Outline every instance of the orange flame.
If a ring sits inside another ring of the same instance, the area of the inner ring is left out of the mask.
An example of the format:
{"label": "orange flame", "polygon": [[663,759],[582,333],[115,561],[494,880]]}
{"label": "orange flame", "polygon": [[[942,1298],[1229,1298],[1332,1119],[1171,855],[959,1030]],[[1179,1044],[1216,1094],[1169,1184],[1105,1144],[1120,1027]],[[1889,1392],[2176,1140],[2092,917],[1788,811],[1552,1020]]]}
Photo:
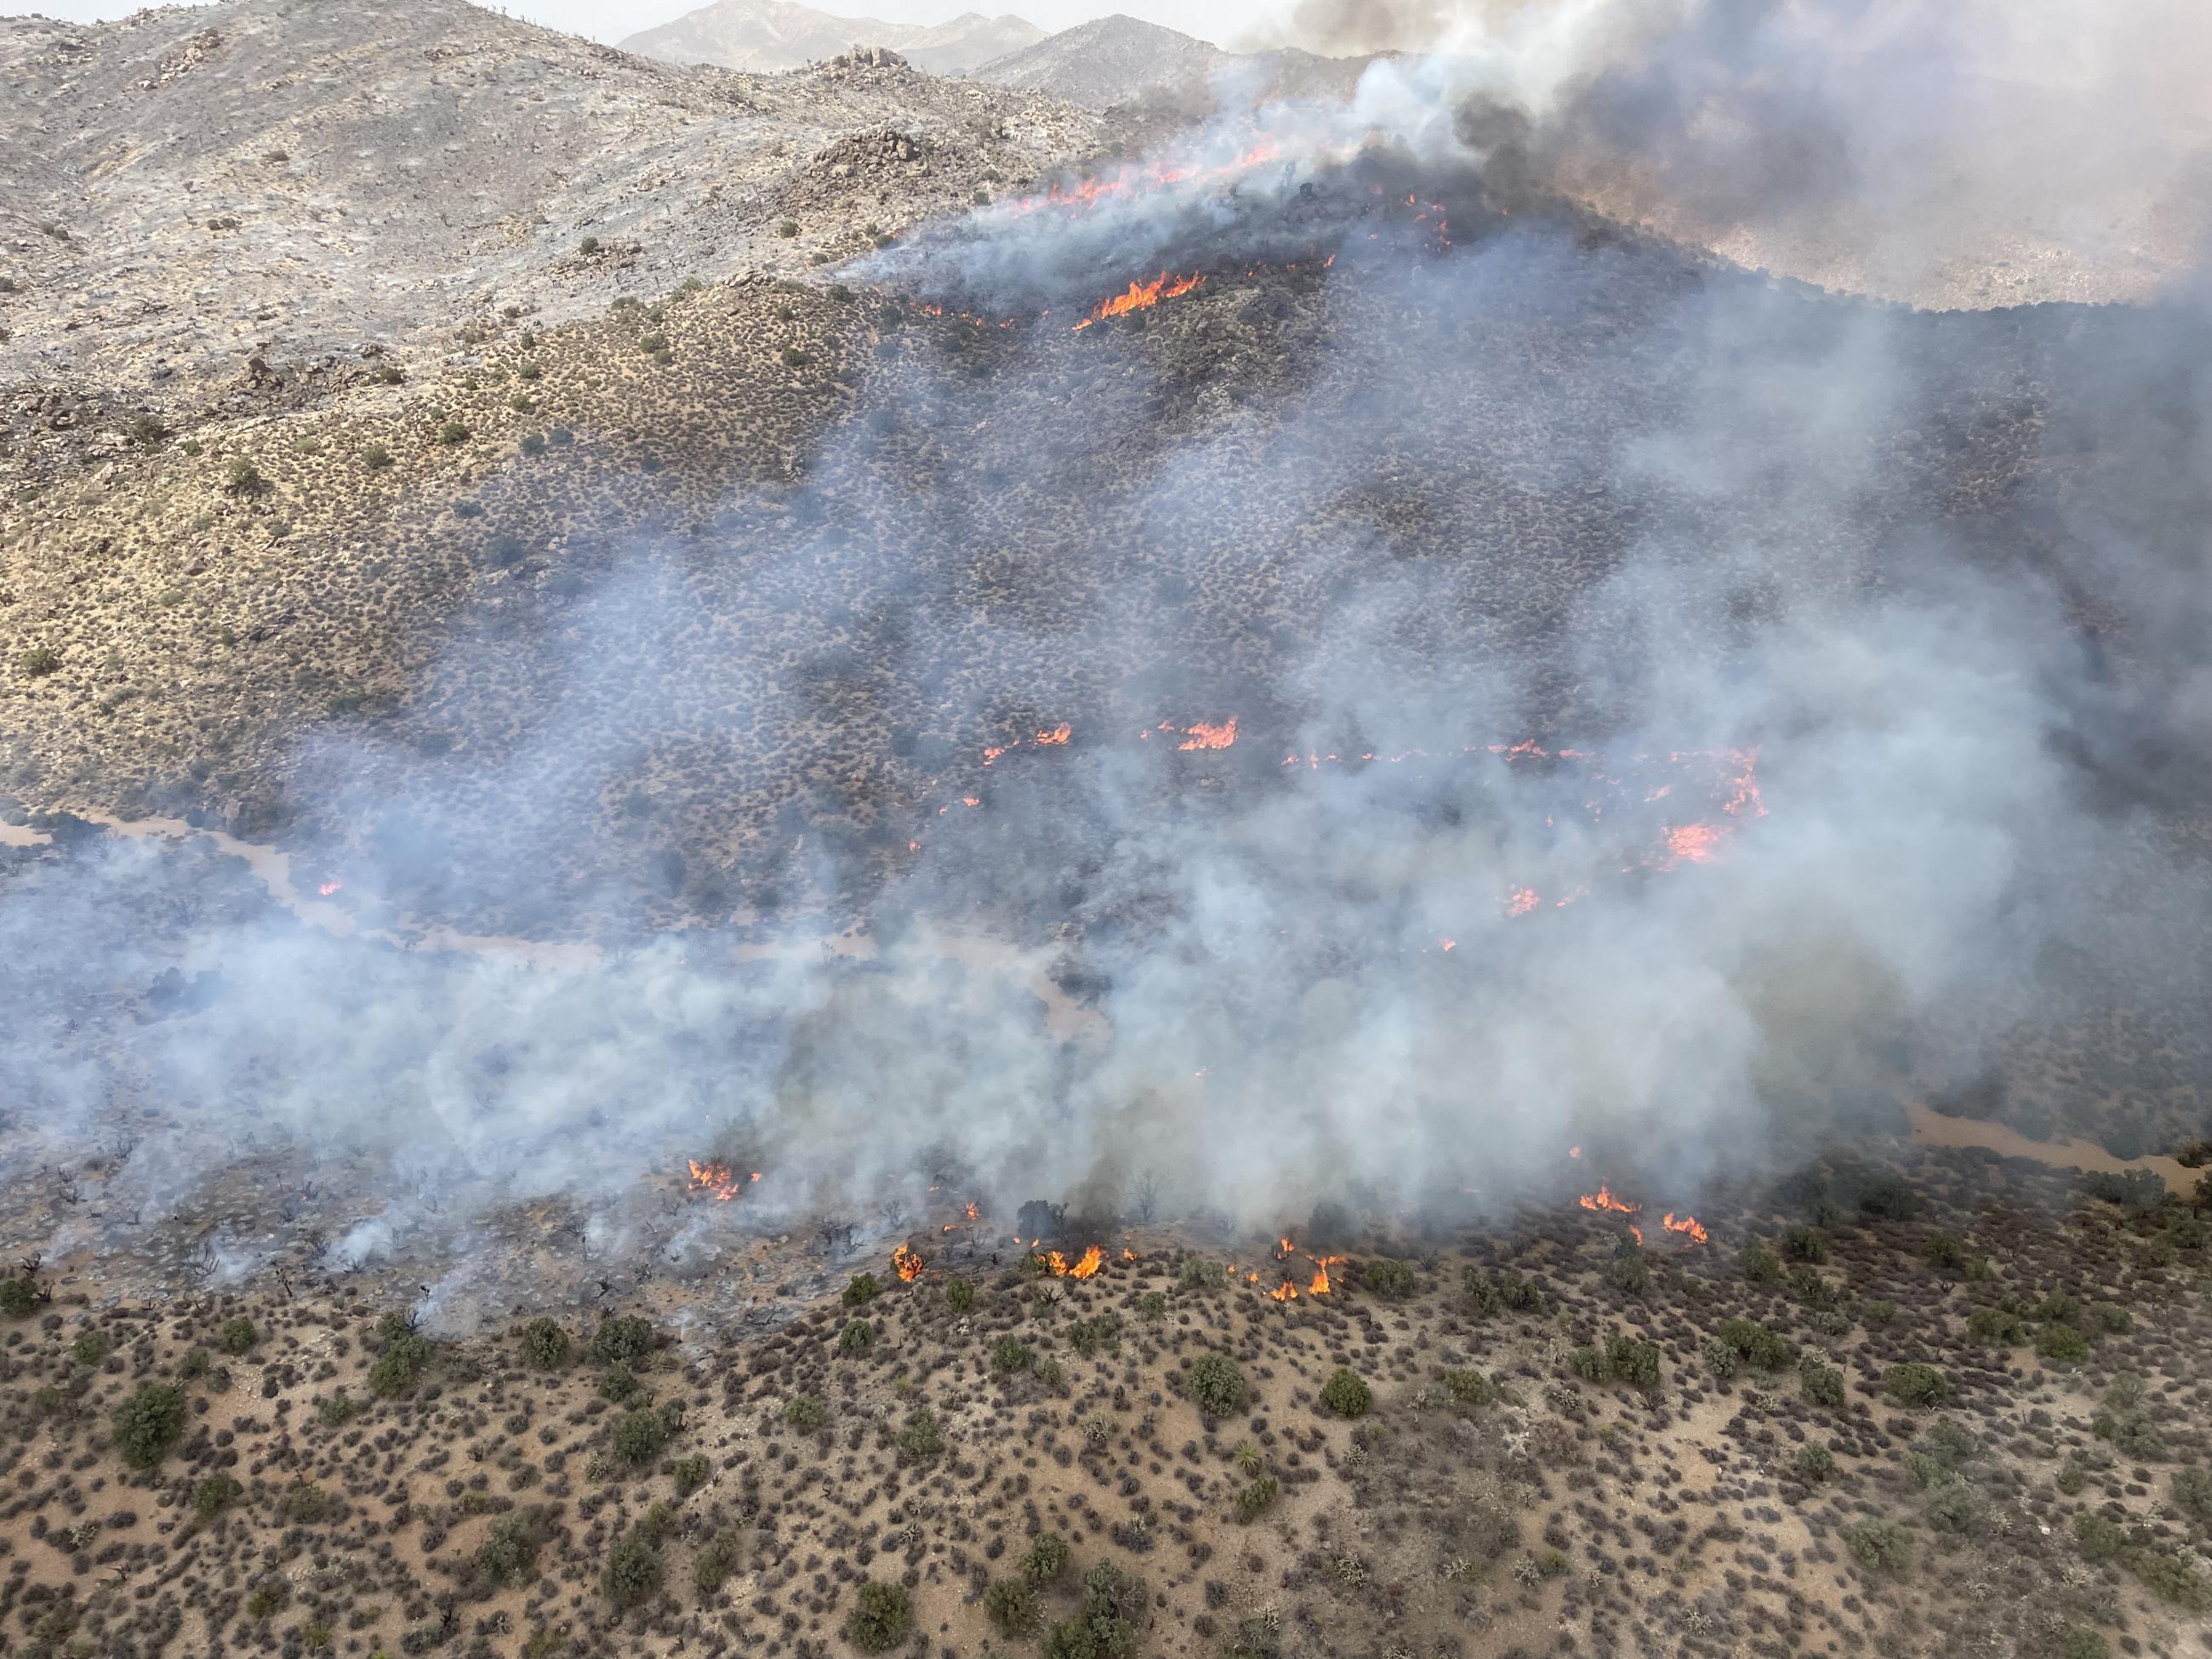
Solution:
{"label": "orange flame", "polygon": [[1506,913],[1509,917],[1519,917],[1528,914],[1536,908],[1540,901],[1540,895],[1535,890],[1529,888],[1518,888],[1512,892],[1506,904]]}
{"label": "orange flame", "polygon": [[1035,734],[1034,741],[1040,745],[1061,745],[1068,743],[1072,736],[1072,726],[1064,722],[1049,730],[1041,730]]}
{"label": "orange flame", "polygon": [[1595,1212],[1609,1212],[1626,1215],[1640,1213],[1640,1206],[1622,1201],[1610,1193],[1608,1183],[1601,1182],[1598,1193],[1581,1195],[1578,1201],[1582,1207]]}
{"label": "orange flame", "polygon": [[1286,1261],[1296,1253],[1296,1248],[1292,1241],[1287,1237],[1281,1237],[1274,1255],[1274,1259],[1279,1261]]}
{"label": "orange flame", "polygon": [[1185,740],[1177,745],[1180,751],[1224,750],[1233,745],[1237,733],[1238,718],[1232,715],[1224,724],[1218,726],[1199,721],[1185,730]]}
{"label": "orange flame", "polygon": [[1309,1294],[1315,1296],[1327,1295],[1332,1293],[1333,1286],[1328,1270],[1330,1266],[1342,1263],[1346,1258],[1340,1255],[1324,1255],[1309,1258],[1315,1263],[1316,1270],[1309,1288]]}
{"label": "orange flame", "polygon": [[902,1243],[895,1249],[892,1256],[892,1263],[902,1282],[913,1283],[921,1277],[924,1270],[924,1259]]}
{"label": "orange flame", "polygon": [[1164,271],[1149,283],[1133,281],[1126,292],[1098,303],[1088,316],[1073,325],[1071,331],[1080,331],[1100,321],[1154,306],[1164,300],[1180,297],[1203,285],[1206,278],[1201,274],[1171,277]]}
{"label": "orange flame", "polygon": [[[740,1188],[738,1179],[729,1165],[718,1160],[703,1163],[687,1159],[690,1174],[690,1189],[707,1193],[718,1202],[732,1201]],[[763,1179],[760,1172],[752,1172],[748,1179],[753,1183]]]}
{"label": "orange flame", "polygon": [[1717,856],[1725,835],[1721,827],[1700,822],[1669,828],[1665,831],[1666,862],[1660,867],[1669,870],[1683,863],[1702,864],[1709,862]]}
{"label": "orange flame", "polygon": [[1298,1291],[1291,1282],[1285,1279],[1277,1289],[1268,1293],[1271,1298],[1279,1303],[1286,1303],[1297,1298]]}
{"label": "orange flame", "polygon": [[964,1207],[964,1213],[967,1220],[975,1221],[981,1219],[979,1205],[970,1200]]}
{"label": "orange flame", "polygon": [[1133,1249],[1125,1247],[1121,1250],[1121,1259],[1126,1261],[1134,1262],[1139,1260],[1139,1256]]}
{"label": "orange flame", "polygon": [[1079,1279],[1085,1279],[1097,1274],[1103,1266],[1103,1258],[1102,1248],[1095,1244],[1088,1248],[1082,1256],[1068,1271],[1068,1276]]}
{"label": "orange flame", "polygon": [[1582,1150],[1579,1146],[1570,1146],[1568,1155],[1571,1159],[1580,1159]]}
{"label": "orange flame", "polygon": [[1662,1226],[1668,1231],[1685,1235],[1694,1243],[1702,1243],[1708,1242],[1708,1231],[1692,1216],[1686,1215],[1678,1218],[1673,1212],[1668,1212],[1662,1218]]}

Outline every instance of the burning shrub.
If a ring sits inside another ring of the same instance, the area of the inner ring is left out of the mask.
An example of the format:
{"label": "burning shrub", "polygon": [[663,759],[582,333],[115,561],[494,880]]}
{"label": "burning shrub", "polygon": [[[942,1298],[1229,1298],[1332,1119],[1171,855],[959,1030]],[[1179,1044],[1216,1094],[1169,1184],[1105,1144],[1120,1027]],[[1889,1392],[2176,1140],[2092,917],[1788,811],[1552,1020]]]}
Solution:
{"label": "burning shrub", "polygon": [[1891,1366],[1883,1375],[1884,1392],[1899,1403],[1917,1407],[1942,1404],[1952,1397],[1954,1388],[1948,1378],[1939,1369],[1923,1363],[1913,1362]]}
{"label": "burning shrub", "polygon": [[948,1310],[956,1314],[965,1314],[973,1309],[976,1299],[974,1286],[965,1278],[953,1277],[943,1281],[940,1288],[945,1304]]}
{"label": "burning shrub", "polygon": [[2054,1323],[2045,1328],[2039,1334],[2036,1346],[2038,1352],[2046,1358],[2063,1363],[2077,1363],[2089,1357],[2090,1345],[2086,1335],[2077,1328],[2063,1323]]}
{"label": "burning shrub", "polygon": [[602,1589],[607,1600],[620,1611],[640,1605],[659,1591],[665,1572],[665,1564],[651,1537],[641,1529],[633,1529],[613,1547],[602,1573]]}
{"label": "burning shrub", "polygon": [[1215,1418],[1233,1415],[1244,1406],[1248,1389],[1240,1370],[1226,1355],[1210,1352],[1193,1362],[1186,1378],[1188,1395],[1201,1411]]}
{"label": "burning shrub", "polygon": [[551,1318],[539,1317],[527,1322],[521,1332],[521,1347],[526,1360],[538,1370],[550,1370],[558,1369],[568,1362],[571,1349],[571,1341],[566,1331]]}
{"label": "burning shrub", "polygon": [[984,1595],[984,1607],[994,1626],[1005,1636],[1018,1639],[1033,1634],[1041,1620],[1036,1598],[1027,1584],[1018,1579],[1006,1579],[992,1583]]}
{"label": "burning shrub", "polygon": [[113,1413],[112,1425],[113,1437],[125,1463],[134,1468],[149,1469],[157,1466],[182,1436],[187,1407],[184,1393],[171,1385],[150,1382],[141,1385]]}
{"label": "burning shrub", "polygon": [[1801,1392],[1808,1403],[1832,1409],[1842,1409],[1845,1398],[1844,1376],[1839,1369],[1808,1359],[1801,1372]]}
{"label": "burning shrub", "polygon": [[1754,1241],[1745,1247],[1741,1258],[1741,1271],[1747,1282],[1755,1285],[1768,1285],[1779,1283],[1784,1274],[1780,1258],[1771,1250]]}
{"label": "burning shrub", "polygon": [[860,1586],[855,1609],[847,1625],[848,1638],[865,1654],[884,1653],[902,1644],[913,1628],[914,1616],[908,1592],[900,1584],[870,1582]]}
{"label": "burning shrub", "polygon": [[1825,1263],[1829,1256],[1824,1237],[1817,1228],[1804,1224],[1795,1224],[1786,1230],[1783,1240],[1783,1255],[1789,1261],[1812,1264]]}
{"label": "burning shrub", "polygon": [[871,1352],[874,1345],[876,1334],[874,1327],[868,1321],[857,1319],[848,1322],[841,1332],[837,1345],[840,1356],[848,1358],[864,1357]]}
{"label": "burning shrub", "polygon": [[1249,1523],[1271,1507],[1279,1496],[1279,1484],[1273,1475],[1261,1475],[1237,1492],[1233,1500],[1235,1515],[1239,1523]]}
{"label": "burning shrub", "polygon": [[670,1413],[655,1408],[630,1411],[616,1424],[612,1436],[613,1450],[621,1460],[635,1468],[651,1462],[666,1444],[676,1426]]}
{"label": "burning shrub", "polygon": [[908,1416],[897,1437],[898,1449],[904,1459],[918,1462],[935,1456],[944,1449],[944,1439],[935,1414],[927,1407],[917,1407]]}
{"label": "burning shrub", "polygon": [[2027,1340],[2025,1326],[2018,1315],[2008,1309],[1992,1306],[1977,1307],[1969,1313],[1966,1329],[1970,1340],[1981,1346],[2007,1347],[2018,1346]]}
{"label": "burning shrub", "polygon": [[781,1414],[786,1424],[799,1432],[811,1434],[818,1431],[826,1421],[826,1408],[819,1398],[809,1393],[793,1395],[787,1403]]}
{"label": "burning shrub", "polygon": [[1385,1300],[1403,1301],[1414,1295],[1419,1287],[1418,1277],[1410,1263],[1389,1258],[1379,1258],[1364,1263],[1363,1269],[1363,1279],[1366,1287]]}
{"label": "burning shrub", "polygon": [[611,1316],[604,1320],[592,1338],[592,1349],[593,1357],[604,1362],[628,1364],[646,1357],[653,1348],[655,1339],[652,1325],[641,1316]]}
{"label": "burning shrub", "polygon": [[842,1294],[842,1304],[850,1309],[864,1306],[879,1293],[880,1286],[872,1273],[861,1273],[853,1276]]}
{"label": "burning shrub", "polygon": [[251,1320],[240,1316],[226,1321],[219,1329],[216,1346],[227,1355],[241,1356],[252,1350],[258,1341],[258,1334]]}
{"label": "burning shrub", "polygon": [[1844,1527],[1841,1536],[1853,1558],[1869,1571],[1884,1571],[1900,1576],[1910,1571],[1912,1557],[1911,1536],[1899,1522],[1885,1520],[1867,1520]]}
{"label": "burning shrub", "polygon": [[1042,1586],[1054,1581],[1065,1571],[1070,1558],[1070,1551],[1065,1541],[1056,1533],[1044,1532],[1036,1536],[1024,1557],[1022,1569],[1024,1579],[1031,1586]]}
{"label": "burning shrub", "polygon": [[1372,1404],[1371,1390],[1363,1379],[1349,1369],[1339,1367],[1327,1381],[1321,1391],[1322,1402],[1338,1416],[1346,1419],[1355,1419],[1364,1415]]}

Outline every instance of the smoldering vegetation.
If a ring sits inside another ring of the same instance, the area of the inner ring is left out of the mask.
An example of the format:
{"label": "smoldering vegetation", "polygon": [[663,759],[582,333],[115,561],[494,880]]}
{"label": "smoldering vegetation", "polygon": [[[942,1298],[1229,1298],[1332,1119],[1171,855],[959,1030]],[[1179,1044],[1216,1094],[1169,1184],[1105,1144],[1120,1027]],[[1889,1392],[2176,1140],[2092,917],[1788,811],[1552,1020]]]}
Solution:
{"label": "smoldering vegetation", "polygon": [[[1486,198],[1479,155],[1432,168],[1408,143],[1222,197],[1132,184],[1124,202],[992,210],[900,256],[848,418],[789,490],[735,499],[711,528],[608,549],[460,623],[386,732],[304,741],[292,772],[302,867],[343,871],[349,915],[389,938],[333,938],[191,859],[96,840],[10,856],[0,931],[28,989],[3,1014],[14,1177],[131,1122],[111,1188],[158,1219],[247,1152],[278,1146],[325,1169],[330,1261],[465,1241],[471,1218],[540,1197],[614,1215],[640,1178],[726,1153],[775,1173],[747,1202],[767,1225],[918,1192],[945,1169],[1011,1200],[1045,1194],[1101,1208],[1140,1165],[1179,1172],[1170,1204],[1263,1221],[1331,1194],[1366,1204],[1501,1202],[1577,1139],[1621,1146],[1680,1193],[1905,1091],[1987,1088],[2022,1111],[2107,1113],[2162,1136],[2204,1115],[2202,632],[2208,326],[2191,307],[1921,314],[1742,276],[1540,202]],[[473,931],[599,939],[597,966],[544,969],[483,951],[395,944],[448,920]],[[1203,285],[1079,331],[1073,322],[1172,254]],[[943,948],[949,927],[1016,941],[1028,976]],[[857,915],[873,927],[872,961],[830,956],[811,941]],[[990,298],[1052,314],[929,316]],[[1041,988],[1091,1017],[1049,1022]],[[772,830],[732,845],[740,812]]]}

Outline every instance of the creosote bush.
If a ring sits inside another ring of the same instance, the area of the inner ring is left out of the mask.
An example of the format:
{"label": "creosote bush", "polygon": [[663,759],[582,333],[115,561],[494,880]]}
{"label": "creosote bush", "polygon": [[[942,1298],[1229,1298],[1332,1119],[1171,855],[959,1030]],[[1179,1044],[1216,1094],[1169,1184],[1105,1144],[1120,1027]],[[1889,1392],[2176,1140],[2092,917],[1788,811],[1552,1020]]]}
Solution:
{"label": "creosote bush", "polygon": [[1364,1415],[1372,1404],[1371,1390],[1366,1382],[1350,1369],[1340,1368],[1325,1382],[1321,1392],[1322,1402],[1340,1418],[1355,1419]]}
{"label": "creosote bush", "polygon": [[846,1358],[865,1357],[873,1347],[876,1336],[875,1328],[866,1320],[854,1319],[842,1328],[837,1345],[840,1355]]}
{"label": "creosote bush", "polygon": [[871,1582],[861,1585],[847,1629],[848,1638],[863,1653],[876,1654],[886,1652],[903,1643],[914,1627],[914,1617],[908,1593],[900,1584]]}
{"label": "creosote bush", "polygon": [[1418,1276],[1411,1264],[1396,1259],[1379,1258],[1365,1263],[1362,1273],[1367,1289],[1386,1300],[1402,1302],[1415,1294],[1419,1287]]}
{"label": "creosote bush", "polygon": [[258,1334],[251,1320],[240,1316],[226,1321],[219,1329],[216,1346],[225,1355],[241,1356],[251,1351],[258,1341]]}
{"label": "creosote bush", "polygon": [[651,1536],[641,1528],[627,1534],[611,1551],[602,1575],[602,1590],[606,1599],[618,1609],[626,1609],[640,1605],[659,1591],[665,1574],[665,1563]]}
{"label": "creosote bush", "polygon": [[879,1294],[881,1287],[872,1273],[864,1273],[854,1275],[842,1293],[842,1302],[848,1308],[863,1306]]}
{"label": "creosote bush", "polygon": [[521,1349],[527,1362],[538,1370],[552,1370],[565,1365],[571,1353],[571,1341],[567,1331],[551,1318],[539,1317],[527,1322],[521,1331]]}
{"label": "creosote bush", "polygon": [[601,1362],[629,1364],[647,1357],[654,1346],[654,1336],[651,1324],[641,1316],[610,1316],[603,1321],[592,1338],[592,1354]]}
{"label": "creosote bush", "polygon": [[820,1429],[826,1421],[826,1409],[822,1401],[813,1395],[803,1393],[793,1396],[787,1402],[782,1413],[785,1423],[798,1431],[810,1434]]}
{"label": "creosote bush", "polygon": [[947,1309],[956,1314],[965,1314],[972,1310],[975,1302],[975,1293],[973,1285],[964,1278],[956,1276],[946,1279],[940,1286],[942,1297]]}
{"label": "creosote bush", "polygon": [[1950,1399],[1954,1390],[1948,1377],[1936,1367],[1922,1363],[1914,1362],[1891,1366],[1883,1375],[1884,1391],[1897,1402],[1908,1406],[1924,1407],[1942,1404]]}
{"label": "creosote bush", "polygon": [[115,1410],[112,1424],[115,1443],[124,1462],[133,1468],[149,1469],[158,1465],[182,1436],[187,1412],[184,1393],[170,1384],[144,1382]]}
{"label": "creosote bush", "polygon": [[1024,1559],[1022,1571],[1024,1580],[1032,1586],[1041,1586],[1056,1581],[1067,1567],[1070,1557],[1069,1547],[1056,1533],[1045,1532],[1036,1534]]}

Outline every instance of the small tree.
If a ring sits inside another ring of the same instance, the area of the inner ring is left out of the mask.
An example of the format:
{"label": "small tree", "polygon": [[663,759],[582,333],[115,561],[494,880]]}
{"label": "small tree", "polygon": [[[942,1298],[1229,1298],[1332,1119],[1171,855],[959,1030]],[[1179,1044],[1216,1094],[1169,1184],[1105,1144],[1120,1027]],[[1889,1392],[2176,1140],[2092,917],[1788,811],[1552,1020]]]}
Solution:
{"label": "small tree", "polygon": [[125,1463],[134,1468],[150,1469],[160,1464],[183,1434],[187,1407],[184,1393],[172,1385],[150,1382],[141,1385],[113,1413],[113,1437]]}
{"label": "small tree", "polygon": [[1340,1418],[1355,1419],[1364,1415],[1370,1407],[1372,1396],[1369,1385],[1350,1369],[1340,1368],[1327,1381],[1321,1391],[1322,1402]]}
{"label": "small tree", "polygon": [[532,1366],[543,1370],[556,1370],[566,1364],[571,1352],[571,1342],[568,1333],[554,1320],[545,1317],[531,1319],[524,1327],[521,1334],[521,1346],[524,1357]]}
{"label": "small tree", "polygon": [[853,1644],[865,1653],[879,1655],[902,1644],[912,1630],[915,1619],[907,1589],[895,1583],[865,1583],[859,1590],[855,1608],[848,1624],[847,1633]]}
{"label": "small tree", "polygon": [[649,1535],[634,1529],[613,1547],[603,1571],[602,1586],[605,1598],[618,1609],[627,1609],[641,1604],[659,1590],[665,1566]]}
{"label": "small tree", "polygon": [[1055,1581],[1066,1569],[1070,1558],[1068,1545],[1055,1533],[1045,1532],[1036,1536],[1024,1559],[1022,1569],[1024,1580],[1033,1586],[1041,1586]]}
{"label": "small tree", "polygon": [[843,1304],[850,1309],[864,1306],[879,1293],[880,1286],[872,1273],[864,1273],[854,1275],[841,1295]]}
{"label": "small tree", "polygon": [[241,1356],[251,1351],[258,1343],[258,1334],[251,1320],[241,1316],[227,1320],[219,1329],[216,1345],[222,1352],[231,1356]]}
{"label": "small tree", "polygon": [[867,1321],[856,1319],[848,1322],[842,1330],[837,1346],[840,1355],[846,1358],[861,1358],[869,1353],[874,1346],[876,1333],[872,1324]]}
{"label": "small tree", "polygon": [[1417,1274],[1410,1263],[1389,1258],[1379,1258],[1365,1262],[1363,1275],[1366,1287],[1385,1300],[1403,1301],[1413,1296],[1419,1287]]}
{"label": "small tree", "polygon": [[1193,1401],[1207,1414],[1217,1417],[1230,1416],[1243,1408],[1247,1396],[1247,1387],[1240,1370],[1227,1356],[1215,1352],[1200,1356],[1192,1365],[1188,1375],[1188,1393]]}
{"label": "small tree", "polygon": [[594,1358],[605,1362],[632,1363],[647,1356],[655,1345],[652,1324],[640,1316],[611,1316],[603,1321],[593,1337],[592,1349]]}
{"label": "small tree", "polygon": [[1951,1398],[1954,1389],[1947,1376],[1934,1366],[1917,1362],[1891,1366],[1884,1374],[1883,1382],[1886,1393],[1900,1404],[1916,1407],[1928,1407],[1944,1403]]}

